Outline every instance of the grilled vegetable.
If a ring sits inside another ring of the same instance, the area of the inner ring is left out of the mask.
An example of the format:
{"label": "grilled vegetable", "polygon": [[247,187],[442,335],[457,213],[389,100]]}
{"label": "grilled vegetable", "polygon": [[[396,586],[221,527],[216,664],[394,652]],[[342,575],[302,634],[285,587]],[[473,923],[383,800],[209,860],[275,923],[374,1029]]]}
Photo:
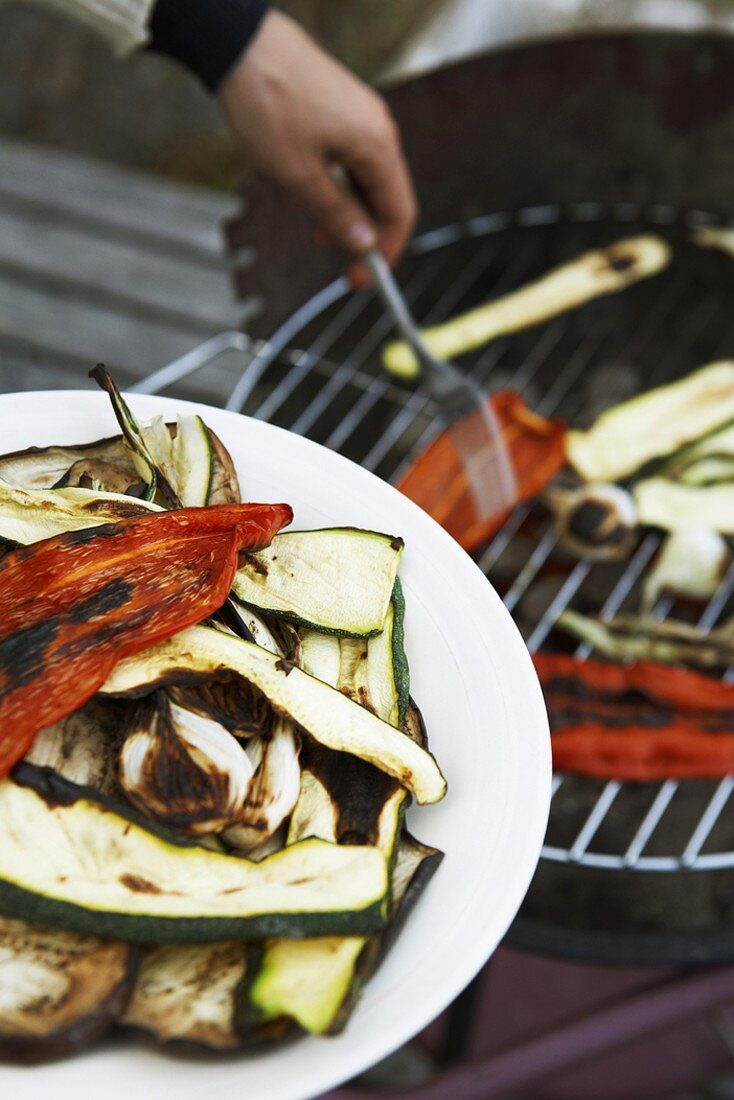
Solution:
{"label": "grilled vegetable", "polygon": [[734,685],[689,670],[642,660],[626,666],[592,660],[582,661],[568,655],[541,653],[533,657],[544,691],[551,725],[554,768],[597,777],[636,781],[660,780],[670,778],[721,777],[734,770]]}
{"label": "grilled vegetable", "polygon": [[704,486],[690,486],[659,477],[639,481],[634,487],[633,494],[640,524],[669,531],[675,531],[689,527],[703,527],[725,534],[734,534],[734,482]]}
{"label": "grilled vegetable", "polygon": [[224,447],[198,416],[179,416],[175,425],[167,426],[160,416],[146,425],[139,424],[107,371],[100,364],[90,373],[97,383],[108,393],[132,461],[146,485],[146,498],[152,500],[159,493],[162,502],[171,507],[195,507],[210,504],[239,502],[239,488],[233,464]]}
{"label": "grilled vegetable", "polygon": [[244,505],[151,514],[97,530],[71,532],[8,553],[0,563],[0,776],[28,751],[36,731],[65,717],[92,696],[119,659],[210,615],[226,600],[236,566],[237,550],[246,545],[262,547],[293,514],[287,505]]}
{"label": "grilled vegetable", "polygon": [[[450,433],[442,432],[407,470],[397,487],[438,522],[470,553],[501,527],[510,511],[484,519],[477,516],[475,501],[468,482],[464,458],[457,452]],[[516,504],[529,499],[541,491],[565,463],[565,425],[557,420],[550,420],[533,413],[525,404],[519,393],[507,391],[491,396],[491,405],[502,432],[515,476],[517,491]]]}
{"label": "grilled vegetable", "polygon": [[243,1046],[243,1036],[238,1032],[236,1016],[238,992],[256,966],[259,953],[256,947],[236,942],[197,945],[164,946],[147,949],[143,955],[131,999],[121,1022],[161,1043],[170,1043],[219,1052],[235,1051]]}
{"label": "grilled vegetable", "polygon": [[403,625],[405,604],[400,583],[397,579],[382,633],[367,639],[331,636],[308,630],[301,630],[302,657],[300,666],[310,674],[338,689],[350,698],[371,710],[385,721],[396,727],[401,725],[409,701],[409,671],[403,643]]}
{"label": "grilled vegetable", "polygon": [[60,776],[76,784],[92,788],[100,794],[112,797],[122,797],[118,779],[118,760],[131,718],[131,704],[96,697],[57,724],[39,730],[29,752],[25,756],[26,762],[51,769]]}
{"label": "grilled vegetable", "polygon": [[734,420],[734,361],[720,361],[699,369],[681,380],[657,388],[635,397],[603,413],[589,431],[569,431],[566,443],[569,462],[586,481],[614,481],[631,475],[653,459],[668,456],[683,446]]}
{"label": "grilled vegetable", "polygon": [[380,533],[349,528],[336,528],[312,531],[289,532],[277,540],[266,551],[245,555],[232,589],[239,600],[259,610],[317,630],[364,637],[379,632],[383,626],[404,545],[402,539]]}
{"label": "grilled vegetable", "polygon": [[[392,863],[395,859],[407,796],[396,781],[378,773],[369,764],[309,743],[303,753],[301,791],[289,828],[289,843],[311,834],[340,844],[363,843],[378,845]],[[365,937],[321,937],[295,944],[279,939],[267,943],[260,969],[249,993],[254,1020],[272,1020],[286,1015],[317,1035],[333,1028],[338,1019],[346,1020],[348,1002],[353,1005],[358,987],[357,974],[365,955],[375,955]],[[302,652],[303,668],[347,694],[385,720],[398,722],[399,708],[396,680],[404,675],[407,694],[407,667],[399,675],[393,665],[393,652],[397,655],[396,665],[403,666],[402,641],[402,592],[394,618],[400,622],[400,632],[389,631],[369,640],[340,639],[308,631],[303,633]],[[397,897],[393,881],[391,912],[396,910],[408,882],[399,877]]]}
{"label": "grilled vegetable", "polygon": [[662,467],[659,474],[671,480],[679,481],[691,486],[704,486],[724,482],[734,481],[734,424],[728,423],[721,428],[714,430],[693,443],[682,448],[671,457]]}
{"label": "grilled vegetable", "polygon": [[601,654],[615,660],[652,660],[667,663],[683,662],[703,668],[725,668],[734,662],[734,623],[729,623],[717,630],[705,632],[687,623],[669,619],[659,621],[642,616],[620,615],[608,620],[598,620],[567,609],[558,619],[558,627],[593,646]]}
{"label": "grilled vegetable", "polygon": [[121,786],[131,803],[143,813],[192,835],[220,832],[239,818],[254,771],[250,758],[234,737],[220,724],[173,703],[164,689],[139,702],[132,727],[122,748],[119,763]]}
{"label": "grilled vegetable", "polygon": [[171,639],[120,662],[102,688],[106,694],[119,695],[134,693],[143,694],[164,683],[190,680],[193,675],[213,676],[228,671],[239,674],[263,691],[275,710],[324,746],[358,756],[396,778],[413,793],[419,803],[439,801],[445,793],[445,781],[433,757],[401,733],[337,691],[260,647],[211,628],[200,626],[181,632]]}
{"label": "grilled vegetable", "polygon": [[720,227],[708,226],[703,226],[694,230],[691,235],[696,244],[702,247],[719,249],[734,257],[734,230]]}
{"label": "grilled vegetable", "polygon": [[637,517],[633,499],[625,489],[615,485],[600,483],[569,490],[555,487],[547,492],[546,499],[555,513],[559,538],[563,545],[573,553],[587,560],[625,560],[637,538]]}
{"label": "grilled vegetable", "polygon": [[669,535],[665,540],[652,569],[645,579],[643,593],[643,610],[650,612],[660,595],[667,593],[696,600],[707,600],[713,595],[721,583],[732,560],[732,554],[726,541],[715,531],[706,528],[692,527],[682,527]]}
{"label": "grilled vegetable", "polygon": [[126,944],[111,942],[62,930],[31,925],[19,920],[0,918],[0,1059],[23,1063],[37,1063],[64,1057],[81,1049],[108,1030],[122,1012],[131,992],[136,967],[137,950]]}
{"label": "grilled vegetable", "polygon": [[177,503],[174,490],[157,465],[149,445],[153,440],[145,438],[135,418],[103,364],[98,364],[89,374],[110,397],[113,410],[120,426],[132,463],[145,487],[144,498],[153,501],[158,492],[166,504],[174,507]]}
{"label": "grilled vegetable", "polygon": [[122,437],[118,436],[81,445],[65,446],[34,447],[0,456],[0,479],[16,487],[31,489],[47,489],[65,486],[80,486],[90,488],[93,481],[104,484],[108,492],[137,496],[146,489],[132,463]]}
{"label": "grilled vegetable", "polygon": [[[621,240],[605,248],[588,252],[550,271],[540,278],[504,296],[423,332],[423,337],[429,348],[438,357],[451,358],[483,345],[499,336],[533,326],[597,297],[622,290],[638,280],[658,273],[668,264],[671,253],[669,246],[658,236],[646,235]],[[383,352],[383,364],[391,374],[404,378],[416,378],[421,370],[409,346],[403,340],[386,345]]]}
{"label": "grilled vegetable", "polygon": [[154,505],[117,494],[103,493],[82,488],[69,488],[49,490],[15,488],[0,479],[0,538],[18,545],[25,545],[69,531],[99,526],[147,514],[158,509]]}
{"label": "grilled vegetable", "polygon": [[[0,782],[0,914],[39,920],[58,927],[145,943],[188,943],[280,935],[357,934],[380,929],[384,918],[387,872],[384,855],[369,847],[340,847],[309,839],[256,863],[214,852],[144,827],[137,816],[92,797],[87,791],[24,764],[16,771],[17,780],[36,786],[34,790],[7,779]],[[40,845],[44,853],[43,861],[35,857]]]}

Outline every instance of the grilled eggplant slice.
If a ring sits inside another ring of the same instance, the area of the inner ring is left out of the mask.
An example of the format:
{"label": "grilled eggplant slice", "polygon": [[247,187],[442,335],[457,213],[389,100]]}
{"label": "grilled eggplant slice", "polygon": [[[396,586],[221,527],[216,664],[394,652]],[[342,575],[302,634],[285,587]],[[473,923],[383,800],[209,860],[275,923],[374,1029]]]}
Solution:
{"label": "grilled eggplant slice", "polygon": [[567,457],[572,465],[586,481],[615,481],[633,474],[654,459],[669,456],[683,446],[731,422],[734,418],[734,361],[726,360],[703,367],[680,380],[648,391],[604,412],[588,431],[569,431],[566,437]]}
{"label": "grilled eggplant slice", "polygon": [[0,781],[0,915],[34,919],[59,927],[136,942],[159,943],[211,942],[228,938],[260,938],[270,935],[358,934],[378,930],[384,921],[388,876],[383,854],[367,847],[345,848],[310,839],[255,863],[185,844],[179,837],[143,826],[138,817],[44,771],[22,764],[15,772],[16,780]]}
{"label": "grilled eggplant slice", "polygon": [[138,496],[144,488],[121,435],[81,445],[65,446],[34,447],[0,456],[0,479],[15,487],[30,489],[47,489],[69,485],[79,485],[86,478],[99,481],[99,470],[104,469],[108,478],[116,484],[105,484],[107,491],[123,493]]}
{"label": "grilled eggplant slice", "polygon": [[126,943],[110,942],[72,932],[29,924],[21,920],[0,918],[0,1059],[28,1064],[53,1060],[76,1052],[104,1033],[122,1013],[132,990],[138,951]]}
{"label": "grilled eggplant slice", "polygon": [[233,591],[239,600],[261,611],[319,631],[359,637],[372,635],[382,630],[390,602],[404,544],[401,538],[348,527],[279,534],[266,550],[241,556],[241,567],[235,579]]}
{"label": "grilled eggplant slice", "polygon": [[402,733],[338,691],[257,645],[205,626],[197,626],[180,632],[175,637],[119,662],[102,688],[103,693],[112,695],[145,694],[162,685],[190,681],[196,677],[214,677],[228,671],[237,673],[260,689],[267,697],[275,710],[326,747],[358,756],[395,778],[411,792],[419,803],[438,802],[445,794],[446,782],[434,758]]}
{"label": "grilled eggplant slice", "polygon": [[218,1052],[231,1052],[242,1048],[244,1040],[237,1027],[237,998],[258,965],[259,950],[251,945],[232,941],[199,945],[164,946],[147,949],[142,957],[132,997],[122,1020],[124,1025],[160,1043]]}

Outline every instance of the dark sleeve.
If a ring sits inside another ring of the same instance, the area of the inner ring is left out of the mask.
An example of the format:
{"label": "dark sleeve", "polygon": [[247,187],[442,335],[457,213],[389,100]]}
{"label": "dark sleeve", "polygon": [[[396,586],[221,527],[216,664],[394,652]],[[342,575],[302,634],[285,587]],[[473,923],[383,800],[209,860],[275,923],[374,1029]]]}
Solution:
{"label": "dark sleeve", "polygon": [[255,35],[269,6],[262,0],[157,0],[149,24],[150,40],[148,48],[177,60],[200,78],[209,90],[216,91],[224,78]]}

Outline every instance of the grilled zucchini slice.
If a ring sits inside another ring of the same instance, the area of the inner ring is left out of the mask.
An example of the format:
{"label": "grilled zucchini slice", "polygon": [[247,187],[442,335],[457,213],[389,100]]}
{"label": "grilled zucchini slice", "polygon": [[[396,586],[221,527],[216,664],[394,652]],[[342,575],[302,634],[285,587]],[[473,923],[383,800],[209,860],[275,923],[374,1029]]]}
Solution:
{"label": "grilled zucchini slice", "polygon": [[385,857],[373,848],[336,846],[312,839],[282,850],[258,863],[209,851],[141,824],[137,816],[43,770],[22,764],[15,774],[20,781],[33,784],[36,790],[9,779],[0,782],[0,915],[38,920],[56,927],[143,943],[209,942],[229,938],[259,938],[270,935],[297,936],[375,931],[383,925],[388,879]]}
{"label": "grilled zucchini slice", "polygon": [[267,697],[275,710],[326,747],[358,756],[395,778],[413,794],[419,803],[433,803],[444,797],[446,782],[434,758],[402,733],[338,691],[257,645],[205,626],[196,626],[183,631],[166,641],[119,662],[101,690],[111,695],[144,694],[163,684],[187,681],[197,676],[220,677],[228,672],[237,673],[261,690]]}
{"label": "grilled zucchini slice", "polygon": [[381,533],[353,528],[333,528],[318,530],[289,532],[276,536],[266,550],[244,556],[245,563],[236,576],[232,591],[239,600],[261,611],[319,631],[361,637],[379,633],[383,628],[391,598],[404,545],[402,539]]}

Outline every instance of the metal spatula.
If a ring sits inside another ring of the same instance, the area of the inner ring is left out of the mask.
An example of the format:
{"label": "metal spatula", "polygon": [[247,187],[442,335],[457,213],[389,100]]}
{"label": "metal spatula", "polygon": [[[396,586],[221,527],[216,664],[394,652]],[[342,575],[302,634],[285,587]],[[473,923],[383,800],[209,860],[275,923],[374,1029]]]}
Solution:
{"label": "metal spatula", "polygon": [[490,404],[478,386],[448,362],[438,359],[428,350],[402,293],[383,255],[375,249],[365,255],[364,262],[374,281],[376,289],[404,339],[408,342],[422,368],[422,377],[429,392],[436,402],[438,413],[463,463],[479,522],[486,521],[507,511],[517,501],[517,485],[513,466],[498,423]]}

